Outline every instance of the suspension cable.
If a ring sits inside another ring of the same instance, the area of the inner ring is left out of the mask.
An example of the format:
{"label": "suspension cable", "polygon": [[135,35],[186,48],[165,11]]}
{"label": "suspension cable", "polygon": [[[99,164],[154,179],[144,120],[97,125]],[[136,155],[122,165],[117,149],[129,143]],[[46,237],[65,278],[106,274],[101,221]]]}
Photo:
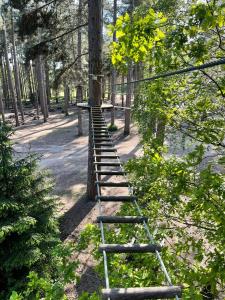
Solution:
{"label": "suspension cable", "polygon": [[148,81],[152,81],[160,78],[164,78],[180,74],[182,74],[190,72],[202,70],[208,68],[225,64],[225,58],[223,58],[221,59],[200,65],[198,66],[193,66],[191,67],[165,73],[164,73],[150,77],[138,80],[134,80],[129,82],[130,83],[119,83],[114,85],[116,85],[121,86],[119,85],[123,85],[135,83]]}

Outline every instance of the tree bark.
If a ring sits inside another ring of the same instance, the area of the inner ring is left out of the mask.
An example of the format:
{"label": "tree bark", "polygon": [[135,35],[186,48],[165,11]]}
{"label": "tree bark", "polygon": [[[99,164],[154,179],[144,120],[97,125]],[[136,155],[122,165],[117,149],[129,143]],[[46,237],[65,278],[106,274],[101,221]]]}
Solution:
{"label": "tree bark", "polygon": [[130,83],[132,80],[132,67],[130,62],[128,66],[127,82],[127,86],[126,101],[125,117],[125,121],[124,134],[126,136],[130,134],[130,130],[131,116],[131,106],[132,88],[132,84]]}
{"label": "tree bark", "polygon": [[124,84],[125,80],[124,75],[122,75],[121,80],[121,100],[122,104],[121,102],[122,107],[124,107]]}
{"label": "tree bark", "polygon": [[[77,67],[79,74],[79,84],[77,85],[76,94],[76,100],[78,103],[83,102],[83,88],[81,80],[82,68],[82,55],[81,57],[82,51],[82,30],[83,29],[79,28],[77,34],[78,34],[77,39],[77,54],[78,58],[77,63]],[[78,15],[78,25],[81,25],[82,19],[82,0],[79,0]]]}
{"label": "tree bark", "polygon": [[3,32],[4,46],[5,58],[7,70],[8,80],[9,88],[13,106],[15,117],[16,127],[20,125],[18,111],[17,102],[14,87],[12,77],[12,73],[10,64],[8,54],[7,40],[7,36],[6,32],[5,23],[3,26]]}
{"label": "tree bark", "polygon": [[36,60],[37,66],[36,64],[37,70],[37,77],[38,87],[38,91],[40,102],[42,114],[43,114],[44,122],[47,122],[47,104],[45,88],[43,74],[43,67],[41,54],[40,56],[39,54]]}
{"label": "tree bark", "polygon": [[[114,108],[115,104],[116,92],[116,88],[115,83],[116,85],[116,79],[117,73],[115,68],[113,67],[112,73],[111,84],[111,103],[113,106],[113,107],[111,111],[111,126],[113,126],[115,122],[115,110]],[[117,17],[117,0],[114,0],[114,4],[113,21],[113,25],[117,24],[116,23]],[[116,32],[114,29],[113,36],[113,42],[116,42]]]}
{"label": "tree bark", "polygon": [[4,106],[2,99],[2,94],[0,91],[0,112],[2,119],[3,122],[5,122]]}
{"label": "tree bark", "polygon": [[46,86],[47,102],[47,103],[50,108],[51,91],[50,86],[49,71],[49,65],[46,59],[45,64],[45,70]]}
{"label": "tree bark", "polygon": [[[88,9],[89,17],[88,30],[89,52],[89,105],[92,106],[101,105],[101,100],[102,93],[101,89],[102,69],[102,48],[103,34],[102,13],[103,9],[102,4],[102,0],[88,0]],[[89,115],[89,142],[88,165],[88,175],[87,190],[88,200],[93,201],[95,200],[96,193],[95,182],[94,164],[93,166],[94,159],[91,129],[91,121]]]}
{"label": "tree bark", "polygon": [[69,109],[69,88],[67,84],[65,78],[64,81],[64,110],[65,116],[69,116],[68,107]]}
{"label": "tree bark", "polygon": [[89,105],[93,106],[101,104],[101,89],[102,67],[102,42],[103,38],[102,29],[102,0],[88,0],[89,21],[88,25],[89,53]]}
{"label": "tree bark", "polygon": [[7,80],[5,72],[3,60],[3,56],[1,54],[0,63],[1,70],[2,80],[2,84],[3,94],[5,102],[6,107],[8,107],[9,98],[9,94]]}
{"label": "tree bark", "polygon": [[22,122],[24,125],[24,115],[22,102],[21,95],[21,90],[19,74],[19,69],[18,65],[16,49],[15,42],[14,26],[13,15],[13,11],[11,8],[11,18],[12,36],[12,47],[13,53],[14,67],[15,83],[17,98],[18,103],[21,116]]}

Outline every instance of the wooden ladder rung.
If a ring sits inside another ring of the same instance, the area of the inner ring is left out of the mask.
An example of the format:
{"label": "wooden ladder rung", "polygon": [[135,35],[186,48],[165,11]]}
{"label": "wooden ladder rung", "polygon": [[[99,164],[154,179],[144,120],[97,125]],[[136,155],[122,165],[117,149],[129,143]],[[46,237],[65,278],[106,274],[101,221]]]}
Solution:
{"label": "wooden ladder rung", "polygon": [[97,173],[99,175],[109,175],[114,176],[112,175],[117,176],[121,176],[127,174],[123,171],[117,171],[113,170],[107,171],[102,170],[100,171],[95,171],[95,173]]}
{"label": "wooden ladder rung", "polygon": [[132,202],[137,199],[136,198],[135,196],[96,196],[96,200],[98,200],[106,202],[110,201],[111,202]]}
{"label": "wooden ladder rung", "polygon": [[134,245],[126,244],[100,244],[99,249],[100,252],[105,251],[109,253],[153,253],[156,251],[161,251],[161,247],[159,245],[151,244],[132,244]]}
{"label": "wooden ladder rung", "polygon": [[112,224],[117,223],[123,223],[140,224],[144,222],[144,221],[147,222],[148,220],[148,218],[147,217],[135,216],[101,216],[97,217],[97,222],[100,223],[100,222]]}
{"label": "wooden ladder rung", "polygon": [[93,150],[95,151],[106,152],[114,152],[117,150],[114,148],[110,148],[112,149],[108,148],[95,148],[94,146]]}
{"label": "wooden ladder rung", "polygon": [[109,142],[112,140],[109,138],[95,138],[94,141],[97,142]]}
{"label": "wooden ladder rung", "polygon": [[175,297],[176,296],[181,297],[182,293],[182,287],[178,286],[162,286],[160,287],[153,287],[131,288],[121,288],[103,289],[102,292],[103,299],[107,299],[110,298],[110,300],[137,300],[158,299],[170,299]]}
{"label": "wooden ladder rung", "polygon": [[96,183],[95,184],[100,186],[107,187],[128,187],[130,186],[129,182],[114,182],[100,181],[96,181]]}
{"label": "wooden ladder rung", "polygon": [[101,143],[94,141],[95,147],[105,147],[103,146],[107,147],[111,147],[114,145],[111,143]]}
{"label": "wooden ladder rung", "polygon": [[119,166],[122,165],[118,162],[94,162],[95,165],[102,166]]}
{"label": "wooden ladder rung", "polygon": [[94,155],[94,157],[96,157],[98,159],[117,159],[120,157],[117,155]]}

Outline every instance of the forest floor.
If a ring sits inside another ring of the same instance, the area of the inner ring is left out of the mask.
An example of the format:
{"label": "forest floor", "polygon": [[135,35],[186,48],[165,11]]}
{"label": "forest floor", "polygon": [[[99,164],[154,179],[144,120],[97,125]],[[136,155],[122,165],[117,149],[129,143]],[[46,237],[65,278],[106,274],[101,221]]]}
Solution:
{"label": "forest floor", "polygon": [[[15,143],[14,147],[18,154],[22,154],[35,152],[41,155],[40,164],[41,168],[47,168],[52,174],[55,180],[55,187],[54,192],[59,198],[61,204],[60,219],[61,239],[76,241],[79,234],[86,225],[95,222],[98,212],[97,206],[95,202],[87,202],[86,193],[87,177],[88,155],[88,113],[83,110],[83,128],[84,134],[81,138],[77,136],[77,113],[76,108],[72,108],[68,117],[66,117],[61,113],[51,112],[49,119],[46,124],[41,120],[35,120],[29,119],[24,126],[17,128],[13,139]],[[95,264],[91,254],[91,249],[83,252],[75,254],[73,258],[79,261],[79,274],[81,277],[79,283],[76,287],[68,286],[67,293],[70,300],[78,299],[78,296],[84,291],[92,292],[97,290],[100,282],[93,268]],[[127,161],[129,158],[137,156],[140,152],[139,138],[135,127],[131,126],[131,135],[125,138],[123,135],[124,117],[124,112],[116,110],[116,124],[119,128],[113,135],[113,139],[122,161]],[[118,210],[118,205],[109,204],[105,206],[106,213],[110,214]],[[109,123],[110,117],[110,112],[104,112],[105,118]],[[114,189],[115,195],[121,191]]]}

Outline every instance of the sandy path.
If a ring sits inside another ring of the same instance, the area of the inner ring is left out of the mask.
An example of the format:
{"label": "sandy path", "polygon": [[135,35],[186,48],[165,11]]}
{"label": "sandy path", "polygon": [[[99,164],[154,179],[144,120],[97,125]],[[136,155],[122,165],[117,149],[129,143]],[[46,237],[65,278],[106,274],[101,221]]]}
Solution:
{"label": "sandy path", "polygon": [[[86,201],[87,164],[88,150],[88,114],[84,110],[83,114],[84,136],[77,138],[77,115],[76,110],[72,110],[69,117],[64,117],[64,114],[51,113],[48,123],[44,124],[40,121],[33,121],[24,126],[17,129],[14,138],[15,146],[15,150],[21,153],[34,152],[41,154],[40,166],[50,170],[55,179],[55,193],[60,199],[62,203],[61,218],[61,233],[63,239],[76,240],[79,233],[85,226],[86,224],[94,222],[98,213],[96,203]],[[94,263],[89,250],[75,255],[75,258],[81,262],[79,270],[81,277],[80,284],[74,288],[69,286],[68,290],[69,299],[77,299],[78,295],[83,291],[94,291],[99,284],[99,280],[93,269]],[[120,111],[116,111],[116,124],[119,129],[113,136],[117,148],[123,162],[132,157],[136,156],[140,152],[139,141],[136,128],[132,127],[132,132],[130,136],[125,138],[123,136],[123,113]],[[109,214],[118,209],[118,205],[106,204],[105,211]],[[122,190],[114,189],[115,194],[121,194]],[[107,111],[104,115],[108,121],[110,116]],[[105,190],[106,194],[110,191]]]}

